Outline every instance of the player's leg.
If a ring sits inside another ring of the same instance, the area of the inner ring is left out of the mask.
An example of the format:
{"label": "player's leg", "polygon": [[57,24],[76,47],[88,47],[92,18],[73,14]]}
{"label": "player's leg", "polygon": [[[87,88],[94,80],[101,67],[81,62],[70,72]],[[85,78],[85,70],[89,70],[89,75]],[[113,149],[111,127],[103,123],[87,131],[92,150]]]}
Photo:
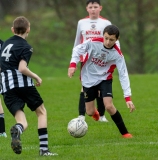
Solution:
{"label": "player's leg", "polygon": [[10,131],[11,137],[11,146],[13,150],[16,154],[20,154],[22,152],[22,148],[20,136],[24,130],[25,129],[27,128],[27,123],[24,112],[23,113],[23,108],[25,104],[24,101],[19,98],[15,92],[15,90],[18,91],[16,90],[18,89],[12,89],[4,93],[3,94],[4,102],[6,106],[9,111],[14,117],[16,121],[16,123],[15,125],[11,127]]}
{"label": "player's leg", "polygon": [[1,98],[0,101],[0,137],[7,137],[7,135],[5,131],[5,125],[4,112],[1,101]]}
{"label": "player's leg", "polygon": [[85,108],[85,104],[84,95],[83,88],[81,88],[80,96],[79,99],[79,103],[78,107],[79,115],[78,117],[84,120],[85,120],[85,111],[86,113]]}
{"label": "player's leg", "polygon": [[38,132],[40,144],[40,155],[43,156],[53,156],[58,154],[54,153],[53,153],[49,151],[48,146],[48,139],[47,124],[47,113],[45,108],[43,104],[41,104],[35,111],[38,118]]}
{"label": "player's leg", "polygon": [[86,111],[87,115],[92,116],[93,119],[97,121],[99,120],[99,113],[96,108],[95,105],[95,100],[94,102],[95,98],[98,96],[98,91],[96,86],[89,88],[83,87],[84,93],[84,98],[86,107]]}
{"label": "player's leg", "polygon": [[22,110],[18,110],[17,112],[16,110],[15,117],[14,115],[16,122],[16,124],[15,125],[11,127],[10,132],[12,140],[11,141],[11,146],[13,150],[16,154],[21,154],[22,150],[22,146],[20,136],[24,131],[27,127],[28,126],[26,118],[24,112]]}
{"label": "player's leg", "polygon": [[40,95],[37,90],[34,86],[30,87],[27,87],[25,91],[25,96],[23,96],[23,98],[27,104],[27,105],[30,109],[36,113],[38,121],[38,129],[39,145],[39,152],[40,156],[51,156],[58,155],[55,153],[51,153],[48,148],[48,139],[47,122],[47,113],[43,103],[43,101]]}
{"label": "player's leg", "polygon": [[[79,116],[78,117],[83,120],[85,120],[85,112],[86,114],[85,104],[84,95],[83,88],[81,88],[80,96],[79,97],[79,101],[78,108]],[[80,59],[81,63],[80,64],[80,71],[82,67],[83,62],[82,64],[83,59],[81,58],[83,58],[81,55]]]}
{"label": "player's leg", "polygon": [[97,108],[100,115],[99,121],[102,122],[108,122],[108,121],[105,116],[105,107],[103,102],[103,98],[101,96],[100,98],[100,94],[96,99],[97,103]]}
{"label": "player's leg", "polygon": [[94,101],[87,102],[85,103],[86,107],[86,111],[87,115],[91,116],[95,121],[98,121],[99,119],[99,113],[96,108],[95,105],[95,101],[93,100]]}
{"label": "player's leg", "polygon": [[112,102],[112,97],[104,97],[103,99],[104,101],[105,106],[106,104],[106,109],[107,111],[110,115],[112,119],[116,125],[120,132],[124,138],[132,138],[132,137],[131,133],[130,135],[125,125],[122,117],[118,110],[115,108]]}
{"label": "player's leg", "polygon": [[124,138],[131,138],[132,136],[133,135],[129,134],[127,129],[125,125],[122,117],[118,110],[117,110],[113,104],[112,97],[113,99],[112,90],[112,80],[105,80],[107,81],[102,81],[102,82],[99,87],[100,87],[101,93],[102,98],[103,96],[104,105],[106,106],[106,110],[110,115],[112,119],[116,125],[120,132]]}

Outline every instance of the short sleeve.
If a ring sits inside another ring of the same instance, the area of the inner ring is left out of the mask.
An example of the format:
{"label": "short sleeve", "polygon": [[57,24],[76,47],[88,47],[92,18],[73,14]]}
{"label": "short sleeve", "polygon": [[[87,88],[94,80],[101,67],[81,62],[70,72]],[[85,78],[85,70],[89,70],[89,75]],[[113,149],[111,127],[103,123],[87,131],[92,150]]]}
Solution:
{"label": "short sleeve", "polygon": [[21,59],[25,60],[27,63],[28,65],[33,52],[33,49],[31,48],[25,48],[23,51],[22,56],[21,54]]}

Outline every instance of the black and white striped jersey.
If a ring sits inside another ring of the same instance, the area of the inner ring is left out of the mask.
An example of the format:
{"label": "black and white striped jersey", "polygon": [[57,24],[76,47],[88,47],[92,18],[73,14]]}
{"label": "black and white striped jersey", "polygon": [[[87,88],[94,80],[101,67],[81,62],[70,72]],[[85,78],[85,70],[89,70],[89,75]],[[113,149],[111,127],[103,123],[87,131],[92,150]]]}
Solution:
{"label": "black and white striped jersey", "polygon": [[2,91],[3,93],[9,90],[17,87],[21,87],[34,86],[33,79],[24,75],[20,72],[18,70],[19,63],[21,60],[25,60],[27,63],[28,66],[33,50],[32,47],[28,44],[26,40],[21,37],[14,35],[14,36],[5,41],[1,49],[0,60],[1,73],[2,83]]}

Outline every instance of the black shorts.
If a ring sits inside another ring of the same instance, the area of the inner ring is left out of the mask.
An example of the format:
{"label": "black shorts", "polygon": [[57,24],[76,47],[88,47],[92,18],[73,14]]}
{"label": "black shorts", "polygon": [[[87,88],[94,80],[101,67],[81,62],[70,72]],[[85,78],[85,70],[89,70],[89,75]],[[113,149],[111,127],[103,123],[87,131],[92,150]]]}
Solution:
{"label": "black shorts", "polygon": [[34,86],[30,86],[32,87],[28,87],[14,88],[13,89],[6,91],[8,92],[3,93],[3,96],[5,104],[8,109],[13,116],[15,116],[15,114],[18,110],[22,110],[22,112],[24,107],[26,103],[28,107],[29,107],[31,111],[35,111],[43,102],[43,101],[40,95],[37,90]]}
{"label": "black shorts", "polygon": [[94,99],[98,97],[98,90],[99,92],[100,90],[100,95],[99,97],[112,97],[113,99],[112,88],[112,79],[108,80],[104,80],[99,84],[95,86],[93,86],[89,88],[87,88],[83,86],[84,96],[85,102],[89,102],[94,100]]}

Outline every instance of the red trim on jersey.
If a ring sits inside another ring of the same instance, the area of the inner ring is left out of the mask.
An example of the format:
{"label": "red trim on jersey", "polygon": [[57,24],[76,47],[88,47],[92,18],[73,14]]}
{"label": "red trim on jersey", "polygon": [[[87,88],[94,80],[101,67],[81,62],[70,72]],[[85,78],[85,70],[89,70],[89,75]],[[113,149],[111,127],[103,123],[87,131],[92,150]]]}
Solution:
{"label": "red trim on jersey", "polygon": [[82,70],[82,68],[87,61],[88,59],[88,53],[86,53],[86,55],[82,64],[81,68]]}
{"label": "red trim on jersey", "polygon": [[99,18],[107,20],[107,19],[101,16],[99,16]]}
{"label": "red trim on jersey", "polygon": [[[105,20],[109,20],[101,16],[97,17]],[[91,17],[87,16],[83,18],[80,20],[84,19],[87,19]]]}
{"label": "red trim on jersey", "polygon": [[111,65],[108,71],[106,72],[109,73],[110,73],[108,77],[106,78],[108,79],[112,79],[113,76],[112,75],[114,71],[114,70],[116,67],[116,65]]}
{"label": "red trim on jersey", "polygon": [[117,45],[115,43],[114,48],[116,49],[120,55],[123,55],[121,51]]}
{"label": "red trim on jersey", "polygon": [[84,36],[81,36],[80,43],[83,43],[84,38],[82,37]]}
{"label": "red trim on jersey", "polygon": [[109,80],[113,78],[112,73],[110,73],[108,77],[107,76],[106,80]]}
{"label": "red trim on jersey", "polygon": [[75,62],[71,62],[69,66],[69,68],[76,68],[76,63]]}
{"label": "red trim on jersey", "polygon": [[129,97],[125,97],[126,102],[131,101],[131,98]]}
{"label": "red trim on jersey", "polygon": [[[81,64],[81,68],[80,68],[82,71],[82,68],[87,61],[88,59],[88,53],[87,53],[82,63]],[[80,72],[80,81],[81,79],[81,70]]]}
{"label": "red trim on jersey", "polygon": [[79,20],[87,19],[90,17],[88,16],[85,17]]}
{"label": "red trim on jersey", "polygon": [[84,60],[83,55],[80,55],[80,62],[83,62]]}
{"label": "red trim on jersey", "polygon": [[[84,59],[82,54],[80,57],[80,62],[83,62]],[[83,43],[83,36],[81,36],[80,44],[81,43]]]}
{"label": "red trim on jersey", "polygon": [[92,38],[91,41],[96,42],[94,41],[102,42],[103,44],[104,40],[102,37],[97,37],[99,38]]}

